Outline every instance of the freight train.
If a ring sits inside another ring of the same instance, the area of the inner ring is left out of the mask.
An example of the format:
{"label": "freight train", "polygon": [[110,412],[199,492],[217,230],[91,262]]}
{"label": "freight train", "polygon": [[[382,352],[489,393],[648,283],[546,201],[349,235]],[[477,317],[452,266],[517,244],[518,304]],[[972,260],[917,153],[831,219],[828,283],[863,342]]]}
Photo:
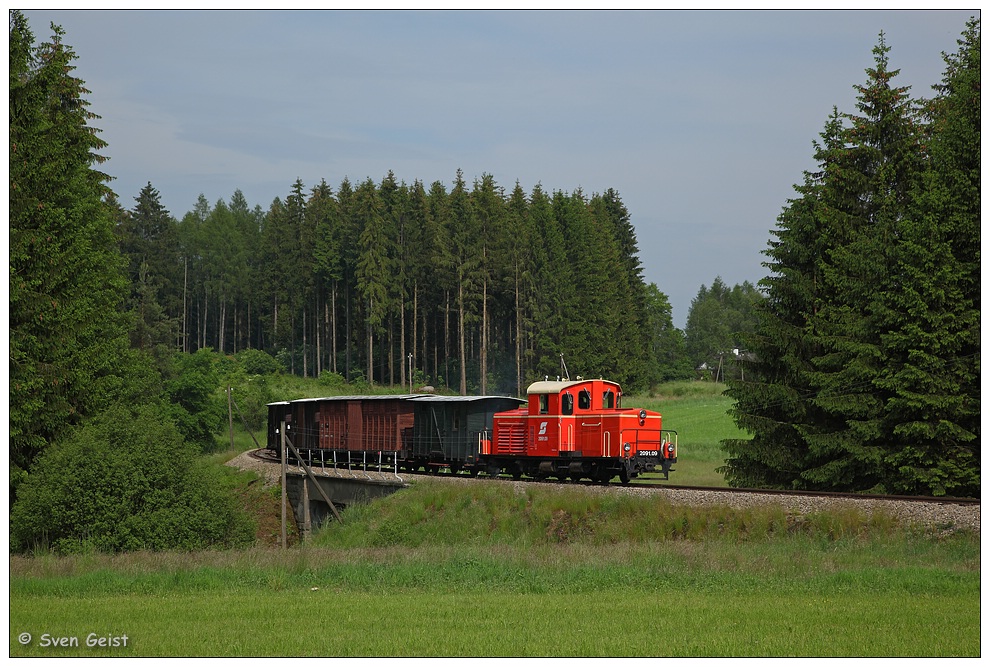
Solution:
{"label": "freight train", "polygon": [[624,484],[646,472],[662,472],[666,479],[677,458],[677,431],[663,429],[661,414],[643,409],[623,408],[620,384],[605,379],[537,381],[529,386],[526,400],[500,396],[445,396],[426,394],[375,396],[350,396],[304,399],[268,404],[268,448],[280,457],[284,438],[310,465],[393,468],[405,471],[449,469],[453,473],[463,472],[493,476],[508,474],[515,478],[590,480],[605,484],[617,476]]}

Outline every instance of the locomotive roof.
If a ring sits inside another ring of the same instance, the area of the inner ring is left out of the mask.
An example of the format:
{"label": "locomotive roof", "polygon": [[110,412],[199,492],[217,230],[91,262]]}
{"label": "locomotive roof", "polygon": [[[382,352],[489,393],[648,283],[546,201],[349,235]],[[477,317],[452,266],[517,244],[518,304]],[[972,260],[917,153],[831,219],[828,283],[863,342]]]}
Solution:
{"label": "locomotive roof", "polygon": [[563,381],[539,381],[530,385],[527,391],[528,394],[556,394],[568,388],[575,386],[584,384],[593,380],[611,385],[618,386],[616,382],[598,379],[587,379],[571,381],[567,380]]}
{"label": "locomotive roof", "polygon": [[410,400],[416,402],[470,402],[489,399],[506,399],[525,404],[524,400],[512,397],[504,396],[458,396],[430,395],[412,397]]}

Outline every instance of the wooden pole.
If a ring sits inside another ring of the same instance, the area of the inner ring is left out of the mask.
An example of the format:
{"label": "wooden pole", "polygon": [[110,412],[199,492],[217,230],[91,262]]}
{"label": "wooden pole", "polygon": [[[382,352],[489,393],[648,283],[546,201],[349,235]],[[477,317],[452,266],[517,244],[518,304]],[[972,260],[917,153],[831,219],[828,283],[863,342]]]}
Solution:
{"label": "wooden pole", "polygon": [[287,530],[286,526],[287,522],[286,510],[287,506],[287,490],[286,486],[287,478],[286,443],[287,442],[286,431],[286,423],[283,419],[281,423],[281,459],[282,463],[281,470],[281,541],[283,549],[287,549]]}
{"label": "wooden pole", "polygon": [[326,494],[320,485],[315,475],[303,459],[292,443],[283,435],[283,447],[287,445],[291,450],[299,463],[306,473],[308,477],[312,480],[315,487],[337,520],[342,523],[342,518],[330,499]]}
{"label": "wooden pole", "polygon": [[227,395],[228,393],[228,418],[229,426],[230,448],[232,451],[234,448],[233,417],[232,398],[232,387],[228,386]]}
{"label": "wooden pole", "polygon": [[245,429],[249,434],[254,442],[256,446],[259,450],[261,447],[253,433],[250,428],[247,422],[236,403],[232,401],[233,407],[237,411],[240,418]]}

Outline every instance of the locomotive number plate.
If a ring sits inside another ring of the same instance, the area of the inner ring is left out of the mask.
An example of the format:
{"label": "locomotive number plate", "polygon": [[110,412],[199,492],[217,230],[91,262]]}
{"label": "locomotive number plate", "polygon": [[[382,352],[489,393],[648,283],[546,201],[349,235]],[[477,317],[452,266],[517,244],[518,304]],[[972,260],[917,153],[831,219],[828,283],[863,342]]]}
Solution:
{"label": "locomotive number plate", "polygon": [[639,456],[648,457],[658,457],[660,453],[656,450],[639,450],[638,453]]}

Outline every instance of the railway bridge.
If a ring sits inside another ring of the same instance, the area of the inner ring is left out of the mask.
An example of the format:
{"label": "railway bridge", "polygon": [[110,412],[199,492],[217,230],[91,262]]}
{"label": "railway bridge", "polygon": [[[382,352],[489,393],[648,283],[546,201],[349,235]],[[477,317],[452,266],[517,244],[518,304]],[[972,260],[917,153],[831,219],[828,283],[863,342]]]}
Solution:
{"label": "railway bridge", "polygon": [[288,466],[285,473],[285,493],[288,504],[292,509],[301,537],[305,539],[327,519],[334,520],[337,510],[355,503],[364,502],[388,495],[409,485],[394,472],[339,468],[320,468],[318,464],[307,471],[304,467]]}

